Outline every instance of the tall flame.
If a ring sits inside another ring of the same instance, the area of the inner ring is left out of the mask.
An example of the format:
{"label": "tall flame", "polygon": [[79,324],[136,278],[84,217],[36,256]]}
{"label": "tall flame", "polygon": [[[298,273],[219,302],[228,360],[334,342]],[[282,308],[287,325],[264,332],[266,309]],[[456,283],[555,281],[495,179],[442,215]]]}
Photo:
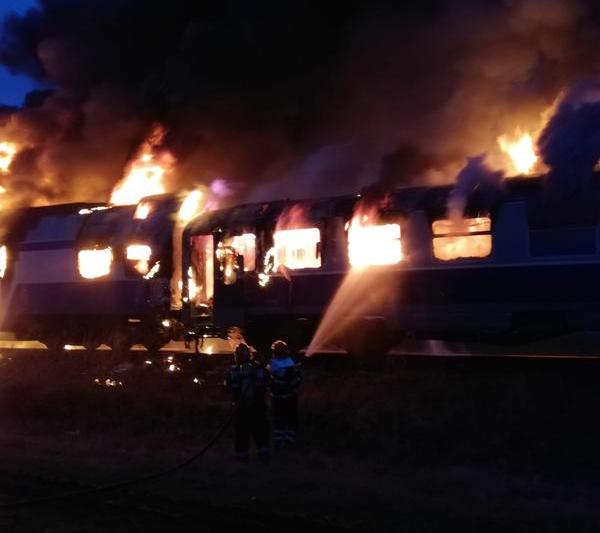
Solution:
{"label": "tall flame", "polygon": [[12,162],[18,150],[17,144],[10,142],[6,141],[2,141],[0,144],[0,173],[7,173]]}
{"label": "tall flame", "polygon": [[517,129],[514,135],[505,134],[498,137],[497,141],[500,148],[509,158],[511,167],[509,170],[514,174],[524,175],[528,175],[534,172],[539,158],[535,151],[534,142],[531,134]]}
{"label": "tall flame", "polygon": [[165,177],[173,168],[175,160],[173,156],[168,150],[160,149],[165,133],[164,128],[159,124],[155,124],[150,135],[141,146],[135,158],[128,166],[126,174],[116,185],[111,195],[110,202],[116,205],[130,205],[138,203],[141,198],[166,193]]}

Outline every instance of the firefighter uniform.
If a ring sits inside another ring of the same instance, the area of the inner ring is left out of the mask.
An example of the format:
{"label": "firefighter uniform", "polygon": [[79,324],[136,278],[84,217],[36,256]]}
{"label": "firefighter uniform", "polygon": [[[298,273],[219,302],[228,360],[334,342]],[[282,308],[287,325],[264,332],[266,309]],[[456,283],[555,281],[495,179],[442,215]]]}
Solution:
{"label": "firefighter uniform", "polygon": [[293,449],[296,444],[298,425],[298,405],[297,394],[301,379],[299,366],[292,358],[286,344],[282,341],[276,341],[272,346],[273,357],[269,365],[271,398],[273,427],[273,441],[275,446],[280,447],[286,446]]}
{"label": "firefighter uniform", "polygon": [[226,391],[230,393],[236,411],[234,415],[235,439],[235,452],[238,459],[245,462],[249,457],[249,447],[251,437],[254,442],[260,459],[267,460],[269,456],[269,436],[265,397],[266,389],[268,385],[268,374],[264,368],[252,359],[248,346],[242,343],[237,348],[235,354],[236,361],[226,374],[225,385]]}

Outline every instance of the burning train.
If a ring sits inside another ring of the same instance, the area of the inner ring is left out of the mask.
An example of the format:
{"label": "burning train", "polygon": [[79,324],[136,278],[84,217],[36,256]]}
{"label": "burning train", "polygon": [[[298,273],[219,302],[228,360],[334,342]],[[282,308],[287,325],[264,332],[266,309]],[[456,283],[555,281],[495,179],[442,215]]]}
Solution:
{"label": "burning train", "polygon": [[192,330],[199,336],[239,326],[247,340],[259,348],[280,335],[312,351],[327,343],[339,343],[350,351],[381,351],[406,335],[441,338],[519,339],[531,334],[550,334],[598,327],[600,316],[597,270],[600,263],[598,212],[600,181],[576,210],[559,210],[547,196],[543,178],[508,179],[491,195],[476,187],[466,198],[461,218],[447,217],[451,186],[405,188],[373,198],[348,196],[312,200],[257,203],[200,213],[193,194],[185,200],[172,195],[149,196],[136,205],[70,204],[24,209],[11,216],[0,250],[1,327],[22,339],[36,339],[57,350],[66,344],[82,344],[91,350],[104,343],[122,351],[137,343],[154,350]]}
{"label": "burning train", "polygon": [[186,200],[167,195],[146,198],[136,205],[110,206],[102,204],[68,204],[23,209],[12,213],[5,213],[6,220],[1,227],[7,228],[1,249],[0,287],[2,306],[2,330],[14,332],[17,338],[39,340],[53,350],[60,350],[65,344],[80,344],[91,350],[104,343],[119,351],[124,351],[134,344],[143,344],[148,350],[157,350],[173,337],[171,330],[178,323],[170,318],[177,315],[179,262],[174,263],[173,257],[180,257],[180,236],[191,206],[199,198],[192,193]]}
{"label": "burning train", "polygon": [[600,318],[597,270],[600,262],[598,214],[600,183],[594,185],[586,201],[569,210],[547,196],[543,177],[508,179],[491,195],[477,188],[465,199],[464,212],[458,219],[448,217],[448,202],[453,190],[451,186],[407,188],[383,196],[375,203],[359,197],[341,197],[302,202],[285,201],[246,205],[206,214],[192,221],[184,232],[185,316],[188,323],[201,323],[208,313],[218,327],[243,326],[250,341],[260,346],[279,336],[290,338],[298,345],[309,345],[312,352],[325,342],[335,342],[354,352],[380,351],[408,334],[432,338],[469,338],[510,341],[577,330],[598,328]]}

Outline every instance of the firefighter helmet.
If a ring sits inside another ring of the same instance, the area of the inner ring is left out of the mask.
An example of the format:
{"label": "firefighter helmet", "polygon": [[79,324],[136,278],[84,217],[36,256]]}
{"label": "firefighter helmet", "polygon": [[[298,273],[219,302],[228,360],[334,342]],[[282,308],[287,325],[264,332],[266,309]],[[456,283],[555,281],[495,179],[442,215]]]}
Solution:
{"label": "firefighter helmet", "polygon": [[251,352],[249,346],[245,343],[241,341],[236,348],[234,353],[235,361],[239,363],[247,361],[251,358]]}
{"label": "firefighter helmet", "polygon": [[290,353],[287,343],[282,340],[277,340],[272,343],[271,348],[272,353],[275,358],[280,358],[287,357]]}

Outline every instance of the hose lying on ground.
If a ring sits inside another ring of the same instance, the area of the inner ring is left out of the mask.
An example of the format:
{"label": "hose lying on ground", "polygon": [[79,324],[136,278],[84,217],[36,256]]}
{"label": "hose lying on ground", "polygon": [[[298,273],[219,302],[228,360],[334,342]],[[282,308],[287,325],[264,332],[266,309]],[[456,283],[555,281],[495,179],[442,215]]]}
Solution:
{"label": "hose lying on ground", "polygon": [[173,474],[178,471],[188,466],[203,456],[209,450],[214,446],[223,435],[233,420],[235,414],[244,396],[246,391],[243,390],[240,397],[240,401],[232,408],[226,419],[213,436],[198,452],[182,462],[170,468],[140,477],[95,487],[72,491],[59,494],[44,496],[12,502],[0,503],[0,509],[7,509],[25,507],[55,501],[71,499],[100,493],[114,491],[154,481]]}

